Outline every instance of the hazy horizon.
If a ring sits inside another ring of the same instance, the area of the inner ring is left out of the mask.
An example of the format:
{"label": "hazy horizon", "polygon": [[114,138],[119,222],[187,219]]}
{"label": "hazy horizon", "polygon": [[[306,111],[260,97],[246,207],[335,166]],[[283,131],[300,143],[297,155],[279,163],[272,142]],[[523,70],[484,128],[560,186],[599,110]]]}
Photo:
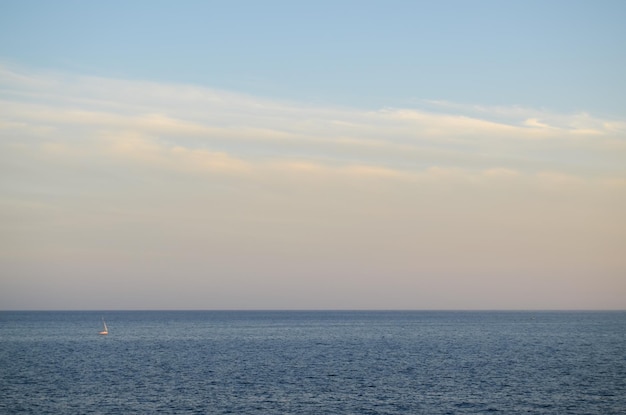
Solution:
{"label": "hazy horizon", "polygon": [[274,312],[279,313],[297,313],[301,312],[306,313],[310,312],[331,313],[362,313],[379,313],[397,313],[407,312],[442,313],[516,313],[554,313],[605,312],[609,313],[616,312],[626,312],[626,309],[521,309],[413,309],[269,309],[175,309],[21,309],[18,308],[14,309],[1,309],[0,312],[72,312],[105,313],[109,312],[113,313],[118,312],[215,312],[270,313]]}
{"label": "hazy horizon", "polygon": [[348,1],[295,4],[281,1],[217,3],[89,2],[4,1],[0,7],[0,310],[625,310],[626,306],[626,92],[623,73],[626,61],[626,3],[611,1],[589,2],[365,2]]}

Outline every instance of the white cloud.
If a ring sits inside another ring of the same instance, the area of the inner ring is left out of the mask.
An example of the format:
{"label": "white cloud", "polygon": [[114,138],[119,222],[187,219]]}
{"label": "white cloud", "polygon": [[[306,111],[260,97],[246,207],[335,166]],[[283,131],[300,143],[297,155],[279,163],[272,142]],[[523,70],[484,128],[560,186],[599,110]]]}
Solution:
{"label": "white cloud", "polygon": [[[626,148],[626,123],[621,120],[601,120],[586,114],[562,115],[532,109],[470,106],[441,102],[427,102],[436,112],[412,109],[388,109],[369,111],[341,108],[322,108],[274,101],[187,85],[174,85],[52,74],[39,74],[0,67],[0,83],[4,92],[0,107],[4,146],[25,145],[32,151],[60,157],[108,157],[126,162],[149,163],[164,170],[213,173],[218,171],[252,175],[280,167],[281,171],[332,175],[345,173],[392,178],[442,177],[441,172],[457,171],[457,176],[473,177],[475,181],[483,177],[516,178],[520,175],[543,177],[545,171],[587,180],[595,179],[619,183],[625,172]],[[441,109],[457,112],[441,113]]]}
{"label": "white cloud", "polygon": [[[126,275],[131,292],[154,273],[163,273],[165,288],[187,294],[217,283],[216,302],[248,286],[292,287],[304,300],[309,292],[323,293],[317,284],[337,282],[338,292],[319,301],[331,307],[349,299],[355,283],[371,286],[353,306],[376,305],[375,292],[384,292],[388,300],[381,306],[393,308],[394,294],[403,300],[402,306],[420,308],[419,301],[412,302],[410,293],[429,283],[442,293],[434,304],[455,308],[445,301],[445,286],[461,284],[470,273],[487,300],[500,296],[498,304],[519,300],[502,280],[522,286],[518,274],[537,281],[547,274],[554,288],[573,282],[584,289],[594,279],[610,294],[626,288],[613,280],[626,270],[620,247],[626,242],[626,130],[624,120],[603,120],[587,114],[556,114],[536,109],[471,107],[439,102],[426,109],[384,109],[377,111],[309,106],[217,91],[201,87],[34,73],[0,67],[0,271],[14,286],[18,274],[34,280],[43,278],[33,264],[46,264],[47,273],[59,278],[72,267],[79,270],[112,267]],[[561,305],[583,304],[581,297]],[[175,282],[167,277],[169,270],[178,276]],[[556,291],[544,296],[557,299]]]}

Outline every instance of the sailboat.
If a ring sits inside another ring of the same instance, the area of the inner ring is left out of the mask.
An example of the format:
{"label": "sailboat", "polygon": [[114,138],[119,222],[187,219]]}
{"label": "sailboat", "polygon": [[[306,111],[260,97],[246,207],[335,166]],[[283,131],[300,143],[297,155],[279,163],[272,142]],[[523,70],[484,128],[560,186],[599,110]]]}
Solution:
{"label": "sailboat", "polygon": [[105,321],[104,320],[103,318],[102,320],[104,328],[104,330],[99,332],[100,335],[108,335],[108,329]]}

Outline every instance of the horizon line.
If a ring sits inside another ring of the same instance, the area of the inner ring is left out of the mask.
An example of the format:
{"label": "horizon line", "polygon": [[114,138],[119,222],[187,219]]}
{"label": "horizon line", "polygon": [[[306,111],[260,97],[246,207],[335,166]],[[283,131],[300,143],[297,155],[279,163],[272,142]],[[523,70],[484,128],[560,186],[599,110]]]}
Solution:
{"label": "horizon line", "polygon": [[323,308],[315,309],[230,309],[226,308],[222,309],[186,309],[182,308],[180,309],[0,309],[0,312],[626,312],[626,308],[601,308],[559,309],[523,308],[465,309],[438,308],[426,309],[403,309],[399,308],[371,309],[360,308],[350,309],[325,309]]}

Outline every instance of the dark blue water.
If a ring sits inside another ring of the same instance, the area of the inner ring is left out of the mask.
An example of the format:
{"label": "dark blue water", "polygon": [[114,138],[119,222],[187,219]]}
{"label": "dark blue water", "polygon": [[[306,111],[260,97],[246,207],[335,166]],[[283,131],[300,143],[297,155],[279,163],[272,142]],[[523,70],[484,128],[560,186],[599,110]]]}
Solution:
{"label": "dark blue water", "polygon": [[[130,413],[207,414],[626,414],[626,312],[221,312],[0,312],[0,414],[126,414]],[[110,336],[99,336],[102,315],[107,320]]]}

